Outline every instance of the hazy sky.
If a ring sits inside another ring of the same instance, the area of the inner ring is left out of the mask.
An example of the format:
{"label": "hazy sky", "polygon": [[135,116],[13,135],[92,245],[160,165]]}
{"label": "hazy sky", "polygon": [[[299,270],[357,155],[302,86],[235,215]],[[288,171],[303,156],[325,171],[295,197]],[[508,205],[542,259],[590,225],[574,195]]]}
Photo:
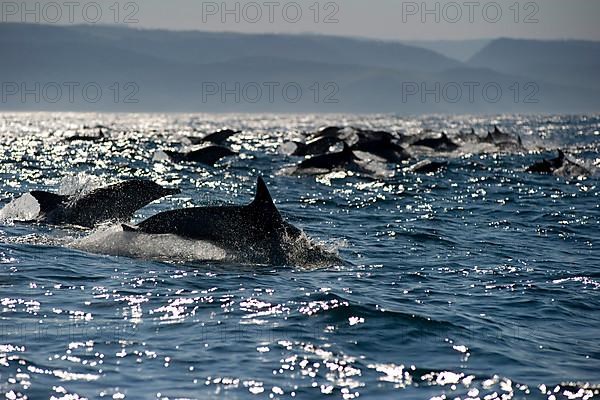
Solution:
{"label": "hazy sky", "polygon": [[542,0],[534,1],[520,0],[475,1],[465,0],[452,1],[348,0],[298,0],[294,1],[280,0],[235,1],[229,0],[210,1],[190,0],[100,0],[8,1],[2,0],[2,21],[21,21],[64,24],[88,22],[125,24],[132,27],[245,32],[320,33],[400,40],[439,39],[468,39],[502,37],[553,38],[578,38],[600,40],[600,0]]}

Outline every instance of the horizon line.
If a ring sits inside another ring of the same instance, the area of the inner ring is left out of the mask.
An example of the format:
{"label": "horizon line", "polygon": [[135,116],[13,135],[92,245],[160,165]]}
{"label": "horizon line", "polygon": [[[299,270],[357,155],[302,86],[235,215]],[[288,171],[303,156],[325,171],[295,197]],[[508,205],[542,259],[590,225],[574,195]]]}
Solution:
{"label": "horizon line", "polygon": [[258,32],[249,32],[230,30],[177,29],[173,28],[140,26],[136,24],[110,23],[49,23],[23,22],[7,21],[0,21],[0,25],[20,25],[67,28],[80,27],[93,28],[97,27],[141,31],[154,31],[178,33],[197,33],[220,34],[231,34],[253,36],[306,36],[329,37],[381,42],[394,43],[419,42],[423,43],[432,42],[460,42],[479,41],[510,40],[547,41],[580,41],[585,42],[600,43],[600,40],[587,38],[563,37],[548,38],[507,36],[464,38],[422,39],[417,39],[383,38],[368,36],[360,36],[345,34],[335,34],[319,32],[276,32],[272,31]]}

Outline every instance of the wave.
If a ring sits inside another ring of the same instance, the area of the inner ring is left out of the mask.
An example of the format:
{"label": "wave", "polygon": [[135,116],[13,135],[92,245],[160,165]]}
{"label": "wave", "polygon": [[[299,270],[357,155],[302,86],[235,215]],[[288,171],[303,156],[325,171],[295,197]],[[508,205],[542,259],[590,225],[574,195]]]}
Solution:
{"label": "wave", "polygon": [[133,232],[124,232],[120,225],[114,225],[107,228],[97,230],[88,236],[76,240],[69,244],[69,247],[88,252],[116,256],[123,256],[133,258],[138,258],[180,262],[201,260],[206,261],[224,261],[228,259],[227,251],[209,242],[185,239],[175,235],[156,235],[140,234]]}
{"label": "wave", "polygon": [[451,322],[443,320],[438,320],[420,315],[415,313],[410,313],[379,307],[377,305],[368,303],[362,304],[357,304],[336,294],[329,293],[325,294],[320,294],[299,309],[302,314],[310,316],[320,316],[324,317],[331,323],[347,323],[355,320],[352,318],[375,320],[391,327],[395,329],[399,329],[399,324],[405,324],[409,327],[417,329],[426,329],[437,332],[441,329],[463,329],[463,328]]}

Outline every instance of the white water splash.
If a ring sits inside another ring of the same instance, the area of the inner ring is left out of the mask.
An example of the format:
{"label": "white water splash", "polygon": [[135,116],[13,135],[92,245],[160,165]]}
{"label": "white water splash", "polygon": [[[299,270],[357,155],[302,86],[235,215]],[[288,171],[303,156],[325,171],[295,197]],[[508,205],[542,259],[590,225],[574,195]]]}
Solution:
{"label": "white water splash", "polygon": [[63,195],[67,195],[76,197],[80,197],[98,188],[107,184],[100,177],[83,173],[78,173],[80,174],[70,175],[62,178],[58,190],[58,194]]}
{"label": "white water splash", "polygon": [[131,232],[124,232],[120,225],[113,225],[108,228],[100,229],[85,237],[72,242],[69,247],[80,250],[93,253],[135,258],[164,260],[180,262],[196,260],[211,261],[221,261],[231,258],[225,250],[209,242],[185,239],[175,235],[154,235]]}
{"label": "white water splash", "polygon": [[21,221],[33,220],[37,217],[40,211],[40,206],[36,199],[31,194],[27,193],[14,199],[4,206],[0,211],[0,221],[5,222],[11,222],[16,220]]}
{"label": "white water splash", "polygon": [[158,150],[153,154],[152,161],[157,162],[171,161],[168,155],[163,151],[162,150]]}

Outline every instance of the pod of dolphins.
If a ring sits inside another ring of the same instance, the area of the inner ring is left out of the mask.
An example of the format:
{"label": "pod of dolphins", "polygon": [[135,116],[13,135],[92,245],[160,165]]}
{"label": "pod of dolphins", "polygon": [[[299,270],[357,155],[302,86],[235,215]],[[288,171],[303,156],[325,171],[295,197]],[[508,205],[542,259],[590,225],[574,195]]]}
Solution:
{"label": "pod of dolphins", "polygon": [[[150,180],[134,179],[96,189],[82,196],[66,196],[43,191],[33,191],[29,193],[38,202],[40,211],[34,221],[54,225],[68,225],[90,228],[109,222],[121,222],[123,231],[138,234],[164,235],[169,234],[192,240],[204,240],[235,251],[255,255],[250,259],[265,260],[272,264],[284,263],[286,259],[286,245],[302,236],[302,231],[285,221],[274,204],[268,189],[262,178],[258,176],[255,197],[248,205],[199,207],[170,210],[156,214],[134,226],[126,224],[137,210],[160,198],[181,193],[178,188],[165,188]],[[334,127],[326,127],[313,134],[304,142],[294,142],[295,148],[292,155],[306,157],[294,168],[298,174],[326,172],[338,169],[361,169],[360,160],[373,156],[390,163],[401,164],[413,158],[410,149],[423,149],[443,153],[455,151],[461,146],[443,133],[436,135],[429,132],[413,137],[382,131]],[[223,158],[237,154],[223,144],[240,131],[222,130],[203,137],[187,137],[191,144],[203,146],[187,153],[164,150],[165,154],[174,162],[194,162],[213,165]],[[527,172],[568,176],[590,174],[586,168],[569,159],[560,149],[556,158],[542,160],[527,168]],[[486,137],[478,137],[473,130],[460,136],[463,141],[469,140],[492,145],[500,149],[523,149],[521,137],[501,132],[496,126]],[[412,165],[409,170],[416,173],[434,173],[448,166],[446,161],[422,160]],[[103,126],[96,126],[100,134],[95,140],[104,140]],[[330,149],[337,146],[342,149],[331,153]],[[89,140],[77,137],[68,140]]]}
{"label": "pod of dolphins", "polygon": [[[310,135],[305,142],[293,142],[295,149],[290,155],[306,157],[294,168],[294,173],[300,174],[321,173],[339,169],[365,170],[362,162],[374,159],[393,164],[403,164],[415,158],[414,153],[432,152],[442,155],[456,151],[464,144],[487,144],[500,151],[526,151],[520,136],[502,132],[497,126],[484,137],[478,136],[472,128],[470,132],[461,132],[457,137],[461,142],[454,141],[444,131],[439,134],[429,131],[414,136],[410,136],[382,131],[330,126]],[[552,174],[566,177],[587,175],[591,173],[587,168],[565,157],[563,152],[559,150],[559,157],[550,161],[546,160],[527,169],[530,172]],[[411,172],[431,174],[448,167],[448,162],[425,159],[417,162],[406,169]],[[342,149],[336,152],[330,152],[330,148],[337,147]]]}

